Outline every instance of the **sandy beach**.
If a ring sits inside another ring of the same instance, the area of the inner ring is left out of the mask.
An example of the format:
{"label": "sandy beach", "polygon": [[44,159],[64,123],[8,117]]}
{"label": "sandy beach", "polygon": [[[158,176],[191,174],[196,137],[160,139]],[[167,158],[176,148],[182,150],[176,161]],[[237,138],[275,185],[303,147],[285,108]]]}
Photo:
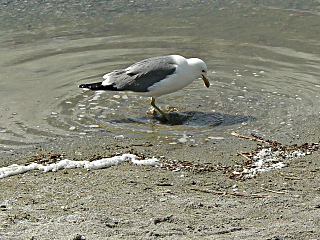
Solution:
{"label": "sandy beach", "polygon": [[126,162],[120,165],[98,170],[68,169],[55,172],[46,172],[34,171],[6,178],[0,180],[1,188],[0,200],[1,208],[1,224],[0,239],[319,239],[320,234],[319,227],[320,214],[319,197],[319,152],[303,157],[290,160],[290,164],[283,169],[270,171],[259,175],[255,178],[244,181],[230,179],[225,171],[238,162],[243,162],[243,158],[237,155],[237,151],[249,151],[257,145],[255,141],[233,137],[197,145],[181,143],[173,145],[155,142],[144,142],[138,139],[111,139],[102,137],[93,141],[95,145],[90,145],[89,140],[84,140],[74,144],[62,140],[53,146],[48,144],[38,146],[37,150],[30,150],[12,157],[25,157],[43,154],[41,158],[45,159],[44,152],[48,155],[59,152],[69,159],[82,160],[102,156],[121,154],[130,152],[146,157],[157,157],[172,161],[190,161],[194,163],[211,165],[206,171],[171,171],[161,167],[139,166]]}

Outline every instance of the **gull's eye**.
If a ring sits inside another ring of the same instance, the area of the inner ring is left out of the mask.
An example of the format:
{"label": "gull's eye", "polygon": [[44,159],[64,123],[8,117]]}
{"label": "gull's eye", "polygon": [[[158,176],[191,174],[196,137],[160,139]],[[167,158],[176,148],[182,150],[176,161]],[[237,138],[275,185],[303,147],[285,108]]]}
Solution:
{"label": "gull's eye", "polygon": [[203,70],[201,71],[204,73],[207,71]]}

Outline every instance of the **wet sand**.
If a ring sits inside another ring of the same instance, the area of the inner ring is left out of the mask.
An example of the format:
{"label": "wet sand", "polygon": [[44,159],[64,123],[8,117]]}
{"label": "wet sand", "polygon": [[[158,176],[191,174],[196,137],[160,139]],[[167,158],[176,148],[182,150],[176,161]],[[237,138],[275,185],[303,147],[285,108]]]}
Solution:
{"label": "wet sand", "polygon": [[[61,139],[51,144],[43,144],[22,151],[10,157],[16,159],[37,154],[62,153],[67,159],[85,160],[100,156],[106,156],[125,153],[134,153],[147,157],[157,157],[172,161],[184,160],[213,166],[210,171],[171,171],[161,168],[134,165],[128,162],[110,168],[98,170],[72,169],[44,173],[36,171],[1,179],[0,208],[0,239],[7,239],[320,239],[319,174],[319,152],[315,152],[311,155],[291,160],[288,166],[278,171],[274,170],[245,181],[238,181],[229,178],[225,170],[237,163],[244,162],[243,158],[237,155],[237,151],[249,151],[256,147],[258,143],[244,139],[226,135],[225,139],[197,144],[180,143],[173,145],[136,139],[101,137],[84,139],[76,142]],[[307,135],[301,141],[311,136]],[[26,162],[26,158],[19,161]]]}

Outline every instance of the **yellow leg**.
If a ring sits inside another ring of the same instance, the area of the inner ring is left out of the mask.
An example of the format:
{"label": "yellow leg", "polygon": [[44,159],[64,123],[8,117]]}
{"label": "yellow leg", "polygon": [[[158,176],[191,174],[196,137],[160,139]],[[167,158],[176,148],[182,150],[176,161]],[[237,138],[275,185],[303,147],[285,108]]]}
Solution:
{"label": "yellow leg", "polygon": [[155,105],[155,99],[152,97],[150,98],[151,102],[151,106],[155,109],[169,121],[169,117],[168,114],[167,114],[160,109],[160,108]]}

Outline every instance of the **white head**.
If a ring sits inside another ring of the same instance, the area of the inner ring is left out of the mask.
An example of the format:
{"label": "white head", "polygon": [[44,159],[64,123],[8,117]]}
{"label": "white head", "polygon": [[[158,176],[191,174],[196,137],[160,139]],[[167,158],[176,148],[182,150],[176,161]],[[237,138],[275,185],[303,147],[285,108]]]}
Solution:
{"label": "white head", "polygon": [[204,61],[198,58],[188,58],[187,61],[190,67],[194,69],[195,77],[198,78],[202,78],[204,82],[206,87],[209,87],[210,85],[209,81],[207,77],[207,67]]}

